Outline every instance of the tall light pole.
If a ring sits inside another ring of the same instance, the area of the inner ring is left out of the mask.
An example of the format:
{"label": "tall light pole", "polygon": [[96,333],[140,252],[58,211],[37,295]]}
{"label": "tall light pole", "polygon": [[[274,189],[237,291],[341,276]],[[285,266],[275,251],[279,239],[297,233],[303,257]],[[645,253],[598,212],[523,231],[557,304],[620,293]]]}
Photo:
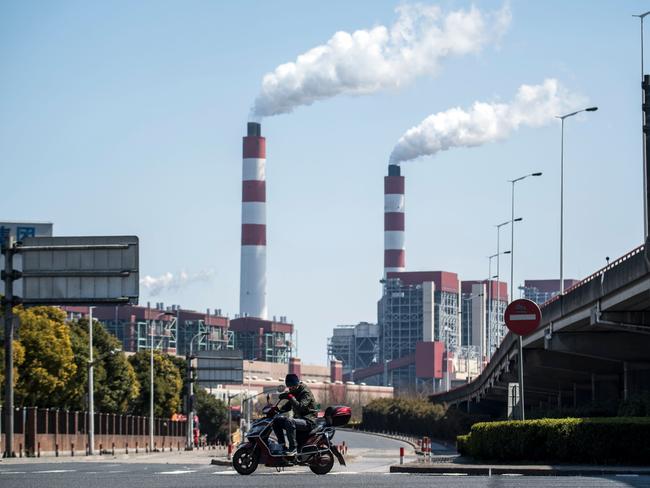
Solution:
{"label": "tall light pole", "polygon": [[[497,300],[496,298],[497,306],[497,322],[499,322],[498,318],[500,313],[500,278],[500,228],[511,223],[511,221],[509,220],[502,223],[495,225],[497,232],[497,246],[496,250],[497,258],[497,267],[496,271],[497,289]],[[514,219],[514,222],[521,222],[523,219],[520,217]]]}
{"label": "tall light pole", "polygon": [[154,335],[153,333],[150,315],[150,307],[148,302],[147,311],[147,323],[151,341],[150,346],[150,419],[149,432],[150,442],[149,446],[150,452],[153,452],[154,444]]}
{"label": "tall light pole", "polygon": [[598,107],[594,106],[556,117],[561,119],[561,174],[560,197],[560,296],[564,293],[563,262],[563,235],[564,207],[563,203],[564,199],[564,125],[565,119],[583,112],[592,112],[598,110]]}
{"label": "tall light pole", "polygon": [[[493,278],[497,278],[497,295],[499,286],[498,279],[498,274],[493,276],[491,269],[491,264],[493,259],[496,258],[498,263],[500,254],[506,255],[511,253],[511,251],[505,251],[499,252],[488,257],[489,264],[488,279],[487,285],[488,287],[487,292],[488,300],[487,313],[488,317],[487,324],[487,354],[488,362],[492,355],[492,334],[493,314],[494,308],[492,304],[494,297],[492,293],[492,282]],[[497,298],[497,307],[499,306]]]}
{"label": "tall light pole", "polygon": [[[515,202],[515,183],[521,181],[530,176],[541,176],[543,172],[537,172],[528,174],[510,181],[512,185],[511,202],[511,263],[510,270],[511,274],[510,279],[510,300],[514,301],[514,244]],[[524,376],[523,367],[523,344],[522,337],[520,334],[518,337],[519,361],[519,379],[520,401],[521,420],[524,420],[525,416],[524,411],[524,401],[523,380]]]}
{"label": "tall light pole", "polygon": [[[645,114],[645,110],[642,110],[642,142],[643,164],[643,187],[644,209],[644,243],[648,238],[648,211],[649,213],[648,204],[648,170],[647,166],[648,162],[647,153],[646,135],[644,129],[646,125]],[[641,70],[642,88],[644,88],[644,22],[643,24],[645,16],[649,15],[650,11],[636,15],[632,15],[640,19],[641,63]],[[642,89],[642,107],[645,107],[645,89]]]}
{"label": "tall light pole", "polygon": [[88,437],[89,455],[94,455],[94,369],[93,346],[93,309],[96,307],[90,306],[89,309],[88,328],[89,338],[89,351],[88,374],[88,408],[89,412],[88,427]]}
{"label": "tall light pole", "polygon": [[149,445],[150,451],[153,451],[154,445],[154,366],[154,332],[153,327],[155,326],[155,322],[161,317],[169,314],[169,312],[165,312],[159,313],[152,321],[150,305],[148,302],[146,312],[146,322],[150,338],[150,414],[149,437],[150,443]]}
{"label": "tall light pole", "polygon": [[196,338],[208,333],[204,332],[199,332],[192,337],[189,344],[189,353],[187,357],[187,379],[188,385],[187,389],[188,393],[187,402],[187,411],[188,417],[187,421],[186,444],[186,450],[193,450],[194,411],[193,398],[193,381],[191,367],[193,356],[193,343]]}
{"label": "tall light pole", "polygon": [[508,181],[512,184],[511,199],[511,240],[510,255],[511,259],[510,268],[510,300],[512,301],[514,298],[513,286],[514,282],[514,222],[519,221],[515,219],[515,183],[523,180],[528,177],[533,176],[537,177],[542,175],[542,172],[536,172]]}

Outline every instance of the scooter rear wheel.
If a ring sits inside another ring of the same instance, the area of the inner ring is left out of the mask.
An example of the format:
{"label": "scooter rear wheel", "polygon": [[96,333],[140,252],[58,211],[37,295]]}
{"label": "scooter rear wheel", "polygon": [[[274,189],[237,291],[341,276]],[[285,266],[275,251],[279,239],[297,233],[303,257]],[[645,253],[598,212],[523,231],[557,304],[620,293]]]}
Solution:
{"label": "scooter rear wheel", "polygon": [[312,463],[311,462],[309,466],[311,471],[315,474],[320,475],[324,475],[330,472],[333,467],[334,463],[334,456],[330,450],[325,453],[314,456]]}
{"label": "scooter rear wheel", "polygon": [[254,446],[248,446],[238,449],[234,454],[232,463],[235,470],[242,475],[250,475],[257,469],[259,461],[259,450]]}

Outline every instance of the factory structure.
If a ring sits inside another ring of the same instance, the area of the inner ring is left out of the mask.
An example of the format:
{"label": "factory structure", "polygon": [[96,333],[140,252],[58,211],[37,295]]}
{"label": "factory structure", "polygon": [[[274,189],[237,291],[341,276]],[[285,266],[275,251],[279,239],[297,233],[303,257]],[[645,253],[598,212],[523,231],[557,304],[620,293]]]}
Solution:
{"label": "factory structure", "polygon": [[384,180],[384,266],[382,280],[382,293],[377,305],[377,322],[337,326],[328,340],[327,352],[330,360],[340,360],[343,364],[343,373],[346,380],[362,381],[374,385],[392,386],[400,394],[424,394],[449,389],[467,381],[479,374],[506,333],[503,317],[508,301],[507,283],[491,280],[461,281],[456,273],[448,271],[407,271],[405,237],[405,179],[398,165],[390,164]]}
{"label": "factory structure", "polygon": [[[93,306],[93,318],[99,321],[107,330],[121,341],[123,351],[128,354],[153,349],[164,353],[185,357],[191,353],[197,357],[198,384],[202,385],[216,397],[226,399],[232,395],[243,393],[245,397],[268,391],[277,391],[277,386],[288,372],[299,374],[323,404],[346,402],[359,407],[374,398],[393,396],[393,387],[376,385],[344,379],[344,363],[333,358],[327,366],[303,364],[297,355],[295,325],[284,316],[269,316],[267,301],[266,250],[266,140],[261,134],[261,124],[249,121],[242,143],[242,191],[240,277],[240,295],[239,312],[232,319],[218,308],[202,312],[186,309],[178,305],[165,306],[162,302],[143,306]],[[377,333],[377,325],[367,324],[366,331],[355,331],[358,341],[353,347],[360,364],[370,365],[377,361],[378,344],[373,338]],[[85,317],[90,313],[89,307],[63,307],[70,319]]]}

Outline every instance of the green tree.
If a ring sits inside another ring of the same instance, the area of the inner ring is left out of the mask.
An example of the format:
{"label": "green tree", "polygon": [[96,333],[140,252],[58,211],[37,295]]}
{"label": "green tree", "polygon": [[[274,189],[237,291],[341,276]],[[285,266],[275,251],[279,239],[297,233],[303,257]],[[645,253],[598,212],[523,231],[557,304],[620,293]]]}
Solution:
{"label": "green tree", "polygon": [[18,376],[15,393],[16,405],[45,407],[60,406],[63,400],[68,396],[66,389],[70,380],[75,376],[77,369],[75,362],[69,329],[65,322],[65,313],[55,307],[37,307],[25,309],[18,307],[14,309],[19,321],[18,335],[20,344],[24,349],[24,360],[18,368]]}
{"label": "green tree", "polygon": [[208,442],[220,441],[225,442],[227,438],[227,408],[224,403],[208,393],[201,387],[195,387],[194,396],[195,394],[195,410],[199,420],[200,432],[207,435]]}
{"label": "green tree", "polygon": [[[154,355],[154,416],[168,418],[174,413],[179,412],[181,404],[180,395],[182,388],[182,380],[178,368],[169,356],[156,351]],[[140,393],[132,404],[132,412],[137,415],[148,415],[150,398],[150,351],[142,350],[130,357],[129,360],[135,371],[136,376],[140,385]]]}
{"label": "green tree", "polygon": [[[108,332],[101,323],[95,321],[93,325],[94,395],[96,412],[127,414],[131,402],[137,399],[140,390],[140,386],[133,367],[121,349],[121,344],[119,340]],[[69,325],[73,348],[78,369],[75,379],[71,381],[68,390],[69,395],[68,400],[69,408],[80,409],[87,408],[89,346],[88,323],[87,319],[71,321]]]}

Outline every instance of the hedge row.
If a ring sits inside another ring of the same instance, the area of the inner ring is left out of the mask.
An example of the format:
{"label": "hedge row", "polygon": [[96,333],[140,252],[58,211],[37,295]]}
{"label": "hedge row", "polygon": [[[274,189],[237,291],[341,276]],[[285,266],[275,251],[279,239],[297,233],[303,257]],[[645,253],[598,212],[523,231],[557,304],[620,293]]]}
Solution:
{"label": "hedge row", "polygon": [[397,432],[419,436],[426,436],[437,439],[454,440],[458,434],[469,432],[470,427],[476,422],[487,420],[487,416],[469,415],[461,411],[439,404],[433,404],[426,400],[403,398],[396,398],[392,399],[375,399],[363,408],[361,428],[365,430]]}
{"label": "hedge row", "polygon": [[618,418],[576,418],[517,421],[484,422],[473,425],[469,434],[457,436],[457,448],[460,454],[483,460],[508,462],[519,461],[544,462],[564,462],[596,464],[650,464],[650,417],[620,417]]}

